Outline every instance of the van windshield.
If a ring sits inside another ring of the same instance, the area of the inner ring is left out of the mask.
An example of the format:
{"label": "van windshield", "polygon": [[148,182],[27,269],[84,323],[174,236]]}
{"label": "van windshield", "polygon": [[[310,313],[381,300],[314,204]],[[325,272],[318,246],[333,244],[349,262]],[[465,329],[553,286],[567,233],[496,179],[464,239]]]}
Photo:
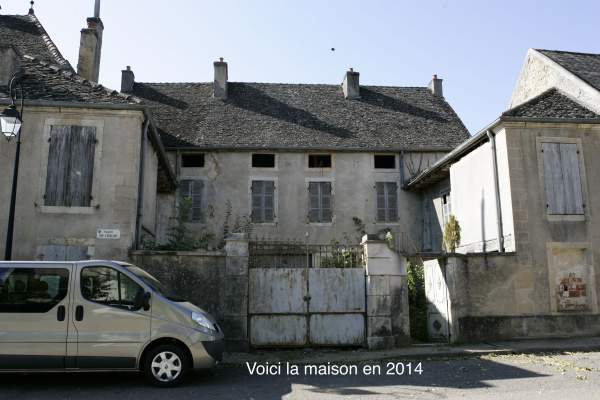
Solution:
{"label": "van windshield", "polygon": [[157,279],[142,269],[136,266],[130,265],[126,265],[127,270],[131,272],[149,286],[156,292],[166,298],[172,301],[179,302],[185,302],[186,300],[181,298],[173,293],[164,285]]}

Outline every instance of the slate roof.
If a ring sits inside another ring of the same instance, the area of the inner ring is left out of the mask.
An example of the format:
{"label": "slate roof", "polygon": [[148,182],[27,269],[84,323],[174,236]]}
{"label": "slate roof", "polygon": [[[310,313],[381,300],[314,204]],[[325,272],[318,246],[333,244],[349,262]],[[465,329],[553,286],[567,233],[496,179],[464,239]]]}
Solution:
{"label": "slate roof", "polygon": [[537,49],[537,51],[545,55],[597,89],[600,90],[600,54],[582,53],[551,50]]}
{"label": "slate roof", "polygon": [[212,83],[135,83],[132,93],[151,108],[166,147],[194,147],[210,149],[242,148],[251,149],[309,149],[352,151],[395,151],[405,149],[452,149],[469,137],[468,131],[446,101],[434,95],[425,87],[398,87],[362,86],[360,100],[345,100],[340,85],[308,84],[285,84],[228,82],[228,100],[212,98]]}
{"label": "slate roof", "polygon": [[43,27],[37,18],[33,13],[28,15],[0,15],[0,46],[12,46],[22,55],[28,55],[36,57],[41,60],[55,64],[67,70],[74,71],[69,62],[64,58]]}
{"label": "slate roof", "polygon": [[559,91],[554,87],[522,104],[507,111],[502,114],[503,116],[525,118],[548,118],[571,119],[587,119],[600,118],[600,116]]}

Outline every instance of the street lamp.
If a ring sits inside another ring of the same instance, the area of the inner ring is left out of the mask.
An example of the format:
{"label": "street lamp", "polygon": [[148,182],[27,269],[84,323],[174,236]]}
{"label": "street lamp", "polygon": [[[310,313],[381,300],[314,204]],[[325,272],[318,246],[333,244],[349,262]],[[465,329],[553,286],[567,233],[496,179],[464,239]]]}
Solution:
{"label": "street lamp", "polygon": [[[9,94],[11,101],[11,105],[0,114],[0,129],[8,141],[16,137],[17,138],[16,151],[14,165],[13,177],[8,224],[6,237],[5,258],[7,261],[12,259],[12,248],[14,228],[15,206],[16,202],[17,184],[19,163],[21,139],[20,131],[22,124],[23,102],[23,90],[20,81],[23,76],[22,71],[17,71],[12,77],[9,84]],[[20,102],[21,112],[17,111],[15,104],[16,90],[17,84],[19,88],[21,96]]]}

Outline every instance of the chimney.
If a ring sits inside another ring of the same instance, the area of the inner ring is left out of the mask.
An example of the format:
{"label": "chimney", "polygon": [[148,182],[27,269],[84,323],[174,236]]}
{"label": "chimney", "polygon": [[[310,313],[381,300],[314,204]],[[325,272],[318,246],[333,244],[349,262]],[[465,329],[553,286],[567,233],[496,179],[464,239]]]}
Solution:
{"label": "chimney", "polygon": [[81,29],[81,35],[79,56],[78,65],[78,74],[89,81],[98,82],[100,66],[102,41],[104,27],[100,15],[100,0],[95,0],[94,17],[87,18],[87,28]]}
{"label": "chimney", "polygon": [[346,99],[356,99],[360,98],[360,91],[359,76],[360,76],[359,72],[354,72],[352,67],[346,73],[342,85],[343,92]]}
{"label": "chimney", "polygon": [[8,86],[12,77],[19,68],[19,58],[14,48],[9,46],[10,47],[0,47],[0,86]]}
{"label": "chimney", "polygon": [[222,57],[219,60],[214,62],[214,74],[213,93],[213,97],[221,99],[227,99],[227,92],[228,70],[228,66]]}
{"label": "chimney", "polygon": [[134,85],[135,81],[135,76],[133,71],[132,71],[130,66],[127,66],[125,70],[122,70],[121,91],[123,93],[131,93],[133,90]]}
{"label": "chimney", "polygon": [[443,79],[438,79],[437,75],[433,75],[433,77],[428,86],[429,90],[436,96],[440,97],[444,97],[443,94],[443,87],[442,83]]}

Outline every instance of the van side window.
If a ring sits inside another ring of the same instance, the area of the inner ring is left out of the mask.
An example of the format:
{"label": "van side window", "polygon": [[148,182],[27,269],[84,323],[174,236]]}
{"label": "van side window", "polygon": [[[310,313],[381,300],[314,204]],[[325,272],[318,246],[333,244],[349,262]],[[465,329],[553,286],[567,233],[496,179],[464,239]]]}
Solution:
{"label": "van side window", "polygon": [[69,277],[69,270],[62,268],[12,268],[0,267],[0,313],[45,313],[51,310],[67,296]]}
{"label": "van side window", "polygon": [[122,308],[127,310],[134,311],[139,309],[135,307],[136,297],[143,296],[145,290],[127,276],[109,267],[87,267],[82,270],[80,282],[82,296],[87,300],[97,303],[104,304],[108,306]]}

